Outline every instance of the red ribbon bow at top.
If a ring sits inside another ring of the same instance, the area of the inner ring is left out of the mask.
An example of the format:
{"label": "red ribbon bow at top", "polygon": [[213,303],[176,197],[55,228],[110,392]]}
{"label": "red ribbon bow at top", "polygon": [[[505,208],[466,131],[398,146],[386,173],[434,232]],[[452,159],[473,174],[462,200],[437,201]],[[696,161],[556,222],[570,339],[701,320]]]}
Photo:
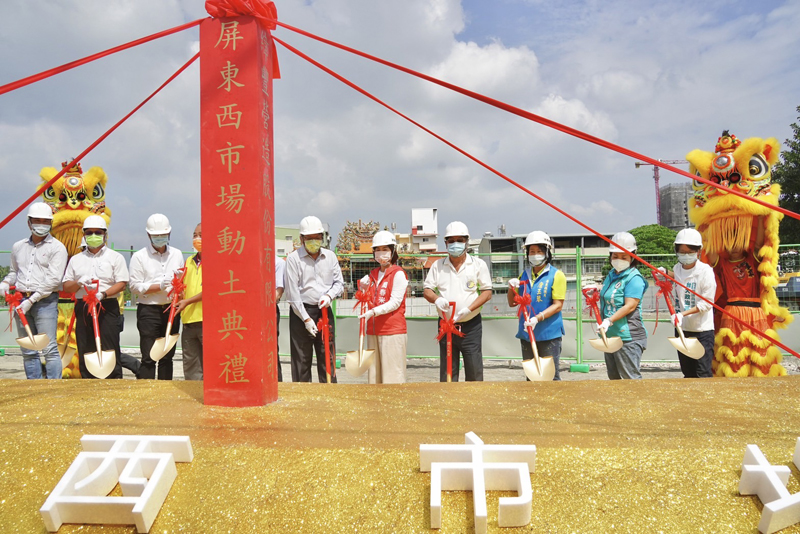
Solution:
{"label": "red ribbon bow at top", "polygon": [[[208,14],[215,18],[247,16],[253,16],[264,29],[271,31],[276,28],[274,21],[277,20],[277,10],[272,0],[206,0],[205,6]],[[273,75],[274,79],[280,79],[280,72],[276,49],[272,41],[270,53],[272,59]]]}
{"label": "red ribbon bow at top", "polygon": [[[23,299],[22,293],[14,291],[14,293],[5,293],[5,299],[6,303],[9,307],[10,321],[8,331],[11,331],[13,323],[13,318],[15,309],[20,305]],[[15,286],[11,286],[9,290],[15,290]]]}
{"label": "red ribbon bow at top", "polygon": [[464,338],[464,333],[459,329],[457,327],[452,317],[451,319],[447,320],[442,320],[440,324],[440,330],[438,334],[435,339],[439,342],[446,334],[456,335]]}
{"label": "red ribbon bow at top", "polygon": [[321,309],[322,313],[321,317],[317,323],[317,327],[320,332],[327,332],[330,324],[327,311],[329,309],[326,307]]}
{"label": "red ribbon bow at top", "polygon": [[653,334],[656,330],[658,325],[659,308],[658,303],[658,297],[662,296],[667,300],[672,299],[673,285],[672,281],[667,278],[659,271],[651,270],[654,281],[659,288],[659,290],[656,295],[656,319]]}
{"label": "red ribbon bow at top", "polygon": [[96,307],[99,307],[99,309],[103,309],[101,302],[97,297],[99,290],[99,280],[94,280],[93,282],[95,286],[94,290],[84,286],[85,294],[83,297],[83,301],[84,301],[86,305],[86,309],[87,313],[91,313],[91,310]]}
{"label": "red ribbon bow at top", "polygon": [[590,318],[594,317],[596,320],[595,310],[599,310],[600,292],[597,287],[589,286],[582,289],[583,294],[588,308]]}
{"label": "red ribbon bow at top", "polygon": [[374,287],[371,283],[366,290],[360,289],[356,292],[355,296],[356,302],[352,310],[355,310],[360,304],[361,308],[361,313],[363,314],[365,310],[369,308],[370,303],[373,301],[374,295]]}
{"label": "red ribbon bow at top", "polygon": [[172,299],[177,296],[184,292],[186,285],[183,281],[186,275],[186,269],[178,269],[182,273],[180,277],[174,272],[173,277],[171,284],[173,288],[168,292],[168,296]]}
{"label": "red ribbon bow at top", "polygon": [[518,319],[521,316],[525,309],[532,304],[532,293],[525,292],[525,287],[529,281],[525,280],[526,281],[521,281],[520,286],[523,291],[522,295],[519,294],[515,294],[514,299],[514,303],[519,306],[517,314]]}

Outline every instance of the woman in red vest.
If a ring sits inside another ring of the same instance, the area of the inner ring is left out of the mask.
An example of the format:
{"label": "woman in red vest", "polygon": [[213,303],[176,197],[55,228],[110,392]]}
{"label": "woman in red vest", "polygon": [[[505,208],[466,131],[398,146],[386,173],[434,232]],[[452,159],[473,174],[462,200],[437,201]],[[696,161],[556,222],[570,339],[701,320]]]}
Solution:
{"label": "woman in red vest", "polygon": [[368,373],[369,384],[394,383],[404,383],[406,378],[406,361],[407,331],[405,315],[405,300],[408,283],[406,272],[397,264],[396,239],[394,234],[388,231],[378,231],[373,238],[372,246],[374,258],[380,265],[359,281],[361,289],[371,291],[372,301],[369,309],[359,317],[367,320],[368,349],[375,349],[375,360]]}

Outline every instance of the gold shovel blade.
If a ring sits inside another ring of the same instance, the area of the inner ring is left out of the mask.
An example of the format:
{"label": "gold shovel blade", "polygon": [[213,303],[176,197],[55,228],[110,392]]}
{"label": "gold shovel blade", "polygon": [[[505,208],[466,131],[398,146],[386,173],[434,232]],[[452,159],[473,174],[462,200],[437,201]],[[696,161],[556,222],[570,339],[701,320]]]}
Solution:
{"label": "gold shovel blade", "polygon": [[180,334],[175,334],[162,338],[157,338],[150,351],[150,358],[154,361],[158,361],[164,357],[176,344]]}
{"label": "gold shovel blade", "polygon": [[608,353],[612,353],[617,351],[624,345],[620,337],[610,337],[606,339],[606,344],[603,339],[593,339],[589,340],[590,345],[597,350],[601,352]]}
{"label": "gold shovel blade", "polygon": [[552,381],[555,376],[555,365],[552,357],[539,357],[539,363],[541,367],[541,374],[537,369],[535,360],[526,360],[522,362],[523,370],[530,381]]}
{"label": "gold shovel blade", "polygon": [[372,366],[375,350],[364,350],[362,355],[359,357],[359,351],[347,351],[345,359],[345,365],[346,369],[352,376],[357,377],[362,375]]}
{"label": "gold shovel blade", "polygon": [[88,353],[84,354],[84,359],[87,370],[95,377],[101,379],[107,378],[113,371],[116,365],[116,356],[114,351],[102,351],[98,357],[98,352]]}
{"label": "gold shovel blade", "polygon": [[[693,338],[684,338],[682,342],[681,338],[672,337],[668,339],[675,349],[686,356],[696,360],[702,358],[705,353],[705,349],[697,339]],[[683,341],[685,341],[685,345]]]}
{"label": "gold shovel blade", "polygon": [[61,354],[62,369],[66,369],[71,362],[75,354],[75,349],[66,345],[58,345],[60,356]]}
{"label": "gold shovel blade", "polygon": [[17,338],[16,341],[23,349],[39,351],[43,349],[50,343],[49,337],[45,334],[36,334]]}

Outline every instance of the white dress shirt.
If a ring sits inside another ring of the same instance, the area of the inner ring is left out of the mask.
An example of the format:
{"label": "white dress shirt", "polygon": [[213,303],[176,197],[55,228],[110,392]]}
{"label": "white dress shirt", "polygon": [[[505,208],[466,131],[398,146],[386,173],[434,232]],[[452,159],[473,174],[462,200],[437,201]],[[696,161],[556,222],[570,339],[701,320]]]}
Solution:
{"label": "white dress shirt", "polygon": [[[711,304],[698,298],[694,294],[687,291],[682,287],[675,285],[676,312],[683,312],[696,306],[698,310],[697,314],[688,315],[683,318],[682,329],[691,332],[714,331],[713,308]],[[716,294],[716,282],[713,268],[699,259],[692,269],[686,269],[679,263],[674,266],[673,270],[676,280],[713,302]]]}
{"label": "white dress shirt", "polygon": [[275,289],[284,288],[284,281],[286,265],[286,261],[282,258],[276,256],[275,265]]}
{"label": "white dress shirt", "polygon": [[304,304],[317,305],[322,295],[326,294],[333,300],[342,294],[344,286],[342,274],[336,255],[330,250],[321,248],[316,260],[311,257],[303,246],[287,255],[285,270],[285,292],[287,299],[295,313],[305,321],[309,316],[305,309]]}
{"label": "white dress shirt", "polygon": [[[129,282],[129,274],[124,257],[119,253],[103,246],[96,254],[92,254],[88,248],[70,259],[64,278],[64,282],[70,281],[79,282],[83,276],[99,280],[99,292],[107,292],[109,288],[119,282]],[[76,298],[82,298],[86,293],[82,287],[76,294]]]}
{"label": "white dress shirt", "polygon": [[[372,308],[375,316],[391,313],[399,308],[405,298],[408,285],[408,280],[404,271],[397,271],[394,275],[392,283],[392,290],[388,301]],[[384,271],[379,271],[377,281],[379,285],[382,281],[384,276]],[[369,284],[370,280],[369,275],[365,275],[361,280],[364,284]]]}
{"label": "white dress shirt", "polygon": [[144,293],[154,284],[160,284],[165,277],[171,282],[175,270],[184,268],[184,259],[179,249],[167,245],[165,253],[160,253],[149,243],[145,248],[140,249],[132,256],[130,264],[130,288],[132,293],[138,295],[138,303],[152,305],[161,305],[168,304],[170,300],[167,289],[147,294]]}
{"label": "white dress shirt", "polygon": [[10,269],[8,275],[2,280],[10,285],[15,285],[17,291],[34,293],[28,298],[33,303],[48,297],[51,293],[60,289],[62,279],[68,260],[68,254],[63,244],[49,234],[44,239],[35,245],[31,238],[21,240],[15,243],[12,248]]}
{"label": "white dress shirt", "polygon": [[[487,264],[481,259],[468,255],[457,272],[449,257],[437,260],[430,269],[424,283],[424,288],[436,291],[449,302],[455,302],[455,309],[456,313],[474,302],[482,291],[492,289],[491,279]],[[459,319],[459,323],[468,321],[480,313],[480,307],[469,314]],[[438,315],[443,316],[440,310]]]}

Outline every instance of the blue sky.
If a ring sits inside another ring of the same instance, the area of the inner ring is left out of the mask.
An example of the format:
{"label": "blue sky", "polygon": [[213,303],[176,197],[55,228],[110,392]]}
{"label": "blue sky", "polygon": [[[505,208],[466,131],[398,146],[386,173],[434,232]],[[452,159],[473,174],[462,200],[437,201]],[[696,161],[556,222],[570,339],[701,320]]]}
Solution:
{"label": "blue sky", "polygon": [[[800,1],[706,3],[617,1],[561,2],[510,0],[410,0],[406,2],[376,2],[369,0],[277,1],[279,17],[284,21],[510,103],[659,159],[682,159],[692,148],[711,149],[724,128],[741,137],[789,137],[800,99]],[[439,207],[441,231],[450,220],[464,220],[476,236],[504,224],[514,234],[539,229],[552,233],[581,231],[577,226],[511,188],[489,173],[279,47],[283,79],[275,84],[276,177],[276,221],[295,225],[304,215],[317,214],[337,232],[347,220],[372,219],[408,232],[412,207]],[[630,159],[488,107],[442,89],[279,29],[278,35],[603,232],[623,230],[656,221],[651,170],[635,168]],[[0,97],[0,184],[7,193],[0,198],[0,211],[6,213],[34,190],[41,166],[54,166],[85,147],[148,94],[197,50],[197,30],[189,30]],[[199,213],[199,74],[195,65],[84,160],[84,168],[99,164],[110,176],[106,199],[113,212],[111,238],[119,245],[144,246],[144,221],[151,212],[164,212],[173,220],[175,245],[187,248]],[[43,10],[28,0],[7,0],[3,17],[17,30],[0,32],[0,84],[205,15],[202,2],[184,0],[62,0]],[[0,248],[8,248],[26,232],[22,217],[0,232]],[[683,180],[662,172],[662,183]]]}

